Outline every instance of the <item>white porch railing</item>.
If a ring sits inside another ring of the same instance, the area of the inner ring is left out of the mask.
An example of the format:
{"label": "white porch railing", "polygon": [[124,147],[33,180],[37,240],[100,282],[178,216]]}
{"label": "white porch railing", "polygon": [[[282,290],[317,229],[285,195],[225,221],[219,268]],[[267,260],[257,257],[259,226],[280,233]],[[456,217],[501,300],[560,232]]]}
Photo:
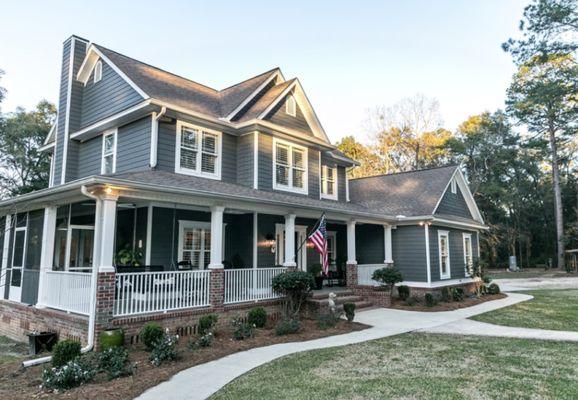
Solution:
{"label": "white porch railing", "polygon": [[210,306],[210,271],[169,271],[167,272],[122,273],[116,274],[116,293],[113,314],[117,316],[131,315],[155,312],[164,312],[172,310]]}
{"label": "white porch railing", "polygon": [[274,277],[284,272],[287,268],[257,268],[255,269],[235,269],[225,270],[225,303],[227,304],[278,298],[281,297],[272,290],[272,281]]}
{"label": "white porch railing", "polygon": [[44,306],[65,311],[70,312],[88,315],[90,310],[91,274],[87,273],[63,271],[45,271],[45,277],[44,292],[42,301]]}
{"label": "white porch railing", "polygon": [[376,286],[380,286],[380,283],[372,279],[372,276],[375,271],[383,268],[387,265],[383,264],[362,264],[357,266],[357,273],[358,285]]}

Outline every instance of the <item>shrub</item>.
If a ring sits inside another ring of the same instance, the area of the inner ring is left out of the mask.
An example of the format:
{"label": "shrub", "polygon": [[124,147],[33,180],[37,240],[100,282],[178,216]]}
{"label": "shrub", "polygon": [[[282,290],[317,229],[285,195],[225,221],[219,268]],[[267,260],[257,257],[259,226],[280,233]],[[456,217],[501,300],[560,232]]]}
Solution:
{"label": "shrub", "polygon": [[118,347],[113,347],[99,353],[99,368],[103,371],[105,371],[109,380],[115,379],[120,377],[132,375],[134,370],[133,365],[128,362],[128,351],[126,348]]}
{"label": "shrub", "polygon": [[262,328],[266,325],[267,319],[267,313],[264,308],[260,307],[255,307],[257,308],[252,308],[248,313],[248,322],[258,328]]}
{"label": "shrub", "polygon": [[414,296],[413,296],[406,298],[405,303],[406,305],[411,307],[417,305],[419,303],[418,299]]}
{"label": "shrub", "polygon": [[453,297],[452,298],[452,293],[450,288],[448,287],[443,287],[441,290],[441,300],[444,302],[451,302]]}
{"label": "shrub", "polygon": [[400,285],[397,289],[398,291],[398,295],[399,299],[403,301],[407,300],[410,296],[410,289],[408,286],[404,285]]}
{"label": "shrub", "polygon": [[302,306],[306,300],[311,290],[314,286],[314,277],[309,273],[301,271],[288,271],[274,277],[272,283],[272,287],[275,292],[285,297],[283,304],[283,314],[286,319],[296,319]]}
{"label": "shrub", "polygon": [[195,341],[193,340],[189,341],[188,346],[191,349],[203,348],[211,346],[214,338],[214,336],[212,332],[210,332],[200,337]]}
{"label": "shrub", "polygon": [[489,294],[499,294],[501,290],[500,289],[499,285],[495,284],[497,283],[493,283],[488,286],[487,290]]}
{"label": "shrub", "polygon": [[451,294],[452,292],[452,297],[454,301],[458,301],[460,302],[464,300],[464,292],[463,288],[459,287],[456,287],[452,289]]}
{"label": "shrub", "polygon": [[154,347],[156,343],[163,339],[165,333],[161,326],[153,322],[149,322],[143,327],[139,333],[139,339],[144,345],[148,351],[151,351]]}
{"label": "shrub", "polygon": [[42,376],[42,385],[44,388],[61,390],[67,390],[91,381],[97,373],[96,369],[88,368],[78,358],[72,361],[69,361],[58,367],[44,369]]}
{"label": "shrub", "polygon": [[403,281],[403,277],[400,271],[392,267],[386,267],[377,270],[372,274],[372,279],[381,283],[382,287],[392,290],[395,284]]}
{"label": "shrub", "polygon": [[64,340],[57,343],[53,348],[52,363],[53,367],[60,367],[74,360],[81,355],[81,345],[79,342],[71,340]]}
{"label": "shrub", "polygon": [[354,303],[346,303],[343,305],[344,311],[348,321],[351,322],[354,320],[355,312],[356,308],[356,304]]}
{"label": "shrub", "polygon": [[203,336],[210,332],[212,332],[218,321],[218,315],[214,314],[209,314],[203,316],[199,319],[197,329],[198,327],[198,334]]}
{"label": "shrub", "polygon": [[231,321],[231,325],[234,329],[233,334],[233,340],[243,340],[247,338],[251,338],[253,335],[253,330],[255,327],[254,325],[243,321],[239,316],[235,316]]}
{"label": "shrub", "polygon": [[163,362],[168,361],[176,360],[179,356],[177,347],[179,336],[177,335],[172,335],[168,334],[163,334],[162,338],[154,343],[151,353],[149,358],[153,365],[160,366]]}
{"label": "shrub", "polygon": [[426,293],[425,296],[425,302],[426,306],[430,307],[434,307],[438,302],[437,298],[431,293]]}
{"label": "shrub", "polygon": [[275,334],[278,336],[284,336],[284,335],[297,333],[301,329],[300,322],[296,319],[283,319],[277,323],[275,330]]}
{"label": "shrub", "polygon": [[491,278],[488,276],[486,275],[482,277],[482,279],[483,283],[487,285],[488,284],[491,282]]}
{"label": "shrub", "polygon": [[332,313],[324,313],[322,314],[318,314],[316,318],[316,323],[318,328],[324,330],[331,328],[336,326],[340,318]]}

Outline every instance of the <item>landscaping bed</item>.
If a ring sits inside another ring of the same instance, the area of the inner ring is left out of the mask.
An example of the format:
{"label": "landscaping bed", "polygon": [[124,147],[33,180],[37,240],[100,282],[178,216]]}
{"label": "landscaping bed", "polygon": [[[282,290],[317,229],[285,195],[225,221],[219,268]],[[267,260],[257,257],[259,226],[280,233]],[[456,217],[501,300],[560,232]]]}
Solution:
{"label": "landscaping bed", "polygon": [[50,398],[79,399],[131,399],[148,389],[168,379],[181,370],[238,352],[258,347],[281,343],[304,341],[366,329],[365,325],[340,320],[336,326],[325,329],[319,329],[315,320],[301,320],[301,329],[298,333],[281,336],[275,336],[274,324],[270,320],[265,328],[255,329],[253,337],[242,340],[233,340],[233,327],[221,328],[216,331],[211,347],[189,349],[187,345],[189,337],[181,337],[178,344],[179,360],[166,362],[155,368],[149,360],[149,352],[141,345],[129,347],[129,362],[135,364],[136,368],[133,375],[108,381],[104,373],[99,373],[91,383],[59,393],[40,390],[42,372],[45,368],[49,368],[50,364],[37,366],[22,370],[19,361],[7,362],[0,366],[0,398],[11,399]]}
{"label": "landscaping bed", "polygon": [[413,305],[408,305],[407,302],[397,299],[392,299],[392,303],[390,307],[391,308],[410,311],[437,312],[450,311],[469,307],[489,301],[501,299],[507,297],[504,293],[497,294],[490,294],[479,297],[465,297],[463,301],[439,302],[436,305],[428,306],[422,302],[418,302]]}

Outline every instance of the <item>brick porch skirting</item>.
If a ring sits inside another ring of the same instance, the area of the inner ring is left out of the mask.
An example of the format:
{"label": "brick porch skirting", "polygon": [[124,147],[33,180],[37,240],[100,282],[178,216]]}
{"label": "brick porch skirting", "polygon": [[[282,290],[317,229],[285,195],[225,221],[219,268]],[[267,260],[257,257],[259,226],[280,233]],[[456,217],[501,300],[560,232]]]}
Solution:
{"label": "brick porch skirting", "polygon": [[381,307],[389,307],[391,304],[391,296],[389,290],[376,290],[375,286],[356,285],[353,289],[354,293],[373,303],[374,306]]}

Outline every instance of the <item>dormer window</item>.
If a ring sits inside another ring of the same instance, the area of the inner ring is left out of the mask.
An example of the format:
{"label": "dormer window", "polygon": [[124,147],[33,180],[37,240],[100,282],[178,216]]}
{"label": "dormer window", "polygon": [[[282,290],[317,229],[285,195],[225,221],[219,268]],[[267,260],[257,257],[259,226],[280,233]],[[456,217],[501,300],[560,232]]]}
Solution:
{"label": "dormer window", "polygon": [[337,168],[328,166],[322,166],[321,171],[321,198],[337,200]]}
{"label": "dormer window", "polygon": [[450,185],[452,194],[456,194],[457,192],[457,183],[455,177],[453,180],[452,178]]}
{"label": "dormer window", "polygon": [[291,95],[290,94],[287,98],[285,105],[286,106],[285,108],[286,114],[290,115],[294,117],[296,116],[296,103],[294,97]]}
{"label": "dormer window", "polygon": [[200,176],[213,179],[220,179],[221,163],[220,152],[221,154],[221,133],[178,121],[177,126],[177,144],[175,166],[176,164],[175,172],[184,174]]}
{"label": "dormer window", "polygon": [[96,64],[94,70],[94,83],[95,83],[99,82],[102,78],[102,61],[99,60]]}
{"label": "dormer window", "polygon": [[116,160],[117,138],[117,129],[112,131],[106,132],[103,135],[102,155],[101,170],[101,174],[107,175],[108,174],[112,174],[116,172]]}
{"label": "dormer window", "polygon": [[273,189],[308,194],[307,183],[307,148],[291,143],[274,138],[273,147],[274,152],[273,157],[274,162],[273,185]]}

